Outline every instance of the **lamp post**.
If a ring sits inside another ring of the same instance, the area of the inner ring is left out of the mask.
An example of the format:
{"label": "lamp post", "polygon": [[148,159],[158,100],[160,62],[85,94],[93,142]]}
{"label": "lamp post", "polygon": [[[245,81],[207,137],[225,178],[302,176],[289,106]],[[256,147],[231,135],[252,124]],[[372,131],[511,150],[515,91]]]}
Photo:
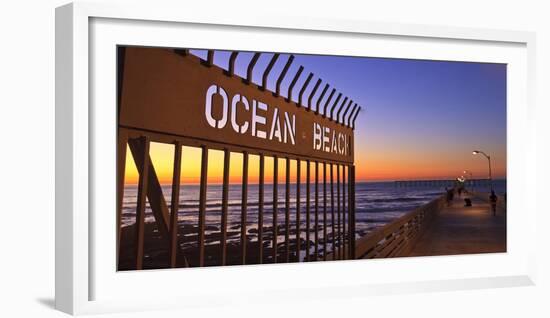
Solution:
{"label": "lamp post", "polygon": [[463,172],[464,174],[468,174],[470,177],[472,189],[474,188],[473,177],[473,176],[472,172],[468,170],[464,170]]}
{"label": "lamp post", "polygon": [[487,158],[489,167],[489,178],[491,187],[491,191],[495,190],[493,188],[492,176],[491,165],[491,160],[490,156],[483,152],[484,151],[475,150],[471,153],[475,154],[473,155],[482,154]]}

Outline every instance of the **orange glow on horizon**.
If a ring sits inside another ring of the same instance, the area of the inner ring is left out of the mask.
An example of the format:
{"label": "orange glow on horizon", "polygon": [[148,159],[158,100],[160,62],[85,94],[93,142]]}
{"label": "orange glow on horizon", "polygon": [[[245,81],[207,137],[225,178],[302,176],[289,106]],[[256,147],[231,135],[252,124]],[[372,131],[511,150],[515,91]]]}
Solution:
{"label": "orange glow on horizon", "polygon": [[[173,179],[174,145],[150,142],[150,155],[152,163],[160,183],[163,184],[171,184]],[[181,172],[181,176],[180,180],[181,184],[199,184],[200,180],[201,162],[202,152],[201,148],[182,146]],[[207,180],[208,184],[219,184],[223,183],[223,169],[224,155],[223,151],[217,150],[209,150],[208,155]],[[243,154],[239,153],[231,152],[230,156],[229,183],[242,183]],[[137,184],[139,179],[139,174],[129,147],[127,145],[125,169],[125,184]],[[249,155],[248,183],[254,184],[259,182],[259,170],[260,160],[258,155]],[[273,157],[264,157],[264,183],[273,183]],[[286,160],[278,157],[278,178],[279,182],[285,182],[286,164]],[[290,182],[296,182],[296,160],[290,160]],[[302,161],[301,174],[301,180],[305,180],[306,173],[305,171],[306,163]],[[311,172],[312,176],[314,168],[312,164]]]}
{"label": "orange glow on horizon", "polygon": [[[428,179],[453,179],[461,175],[464,169],[472,171],[474,178],[488,178],[487,162],[481,158],[472,158],[470,153],[458,158],[448,155],[430,159],[420,153],[401,156],[396,153],[382,153],[356,151],[356,182]],[[150,148],[150,156],[156,173],[161,184],[171,184],[173,176],[174,145],[151,142]],[[200,171],[202,151],[199,147],[182,147],[181,184],[200,184]],[[217,150],[209,150],[208,155],[209,159],[207,178],[209,184],[223,184],[223,170],[224,152]],[[238,184],[242,182],[242,171],[243,153],[232,153],[230,157],[230,167],[229,182]],[[129,147],[127,147],[125,174],[125,184],[137,184],[139,175]],[[249,162],[248,183],[253,184],[259,183],[259,155],[249,155]],[[265,157],[265,183],[273,183],[273,157]],[[493,179],[501,178],[506,176],[506,165],[499,162],[493,162]],[[286,160],[279,158],[278,167],[279,183],[285,182]],[[296,160],[290,160],[290,182],[296,182]],[[306,161],[301,161],[301,179],[303,183],[306,176]],[[323,170],[322,165],[319,165],[319,177],[322,181]],[[314,175],[314,165],[312,162],[310,174],[313,181]],[[330,171],[327,165],[327,176]],[[463,162],[468,161],[468,166]]]}

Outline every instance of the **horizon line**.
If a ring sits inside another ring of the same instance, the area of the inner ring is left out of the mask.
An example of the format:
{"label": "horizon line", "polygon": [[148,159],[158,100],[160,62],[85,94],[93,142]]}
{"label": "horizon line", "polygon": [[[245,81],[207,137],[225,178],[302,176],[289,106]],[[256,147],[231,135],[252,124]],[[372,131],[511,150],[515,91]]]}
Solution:
{"label": "horizon line", "polygon": [[[387,183],[405,181],[455,181],[455,179],[403,179],[399,180],[360,180],[354,183]],[[192,182],[190,183],[180,183],[180,185],[200,185],[200,182]],[[501,177],[497,178],[493,178],[493,181],[502,181],[508,179],[505,177]],[[223,182],[210,182],[212,183],[207,183],[207,185],[223,185]],[[230,182],[229,185],[242,185],[242,182]],[[125,181],[124,186],[128,185],[137,186],[139,183],[126,183]],[[172,185],[172,183],[166,183],[160,182],[160,186],[165,186]],[[258,182],[249,182],[248,185],[258,185]],[[486,177],[481,179],[473,179],[476,180],[485,180],[490,181]],[[278,185],[285,185],[285,182],[279,182]],[[272,184],[272,181],[268,182],[264,182],[264,184]],[[294,182],[290,182],[290,184],[296,184],[295,180]],[[319,180],[319,184],[322,184],[322,180]],[[306,184],[306,182],[301,182],[301,184]],[[314,184],[314,182],[310,182],[310,184]]]}

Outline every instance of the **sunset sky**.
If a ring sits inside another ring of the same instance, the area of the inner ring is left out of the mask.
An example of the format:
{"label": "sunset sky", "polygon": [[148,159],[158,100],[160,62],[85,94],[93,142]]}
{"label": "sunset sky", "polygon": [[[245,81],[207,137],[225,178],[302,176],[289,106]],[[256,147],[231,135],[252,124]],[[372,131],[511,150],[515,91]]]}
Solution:
{"label": "sunset sky", "polygon": [[[297,55],[282,86],[283,95],[300,65],[304,66],[304,72],[294,88],[296,97],[309,71],[315,75],[305,93],[306,97],[319,77],[363,107],[356,123],[355,163],[357,181],[372,181],[414,179],[434,179],[455,178],[462,175],[464,170],[470,170],[475,178],[486,178],[488,174],[487,160],[481,155],[474,156],[471,150],[482,150],[492,157],[493,178],[506,178],[506,64],[452,62],[373,58]],[[150,150],[153,163],[162,183],[172,183],[173,146],[153,143]],[[200,172],[200,149],[184,147],[182,161],[182,183],[198,183]],[[222,179],[223,152],[210,150],[208,178],[210,183],[219,183]],[[230,182],[241,182],[242,154],[231,154]],[[267,89],[274,90],[275,82],[288,57],[283,53],[272,70]],[[262,54],[255,68],[253,81],[259,83],[263,72],[273,54]],[[240,53],[236,62],[236,73],[243,77],[253,53]],[[126,183],[137,183],[137,172],[129,151],[127,150]],[[214,63],[227,70],[229,52],[216,51]],[[252,183],[258,179],[258,157],[251,156],[249,173]],[[272,170],[272,158],[266,159],[266,169]],[[205,57],[205,51],[192,51],[196,56]],[[285,169],[282,160],[279,165],[280,176]],[[266,182],[271,181],[271,173],[266,173]],[[292,168],[293,175],[296,168],[293,161]]]}

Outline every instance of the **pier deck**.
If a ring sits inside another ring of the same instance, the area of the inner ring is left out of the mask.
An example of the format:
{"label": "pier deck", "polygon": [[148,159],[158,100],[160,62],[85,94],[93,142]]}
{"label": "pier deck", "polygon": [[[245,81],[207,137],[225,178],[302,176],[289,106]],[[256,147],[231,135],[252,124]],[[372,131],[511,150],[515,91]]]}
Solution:
{"label": "pier deck", "polygon": [[476,193],[466,194],[472,201],[472,207],[464,207],[464,201],[465,195],[461,197],[456,196],[449,206],[443,195],[360,238],[355,241],[355,258],[379,258],[417,256],[447,255],[506,252],[506,218],[505,203],[497,203],[497,215],[493,216],[488,200],[488,195]]}
{"label": "pier deck", "polygon": [[472,197],[472,207],[464,207],[464,202],[463,198],[456,197],[451,206],[442,208],[419,237],[407,256],[445,255],[502,252],[506,252],[506,214],[504,210],[497,208],[497,213],[494,217],[488,203],[478,198]]}

